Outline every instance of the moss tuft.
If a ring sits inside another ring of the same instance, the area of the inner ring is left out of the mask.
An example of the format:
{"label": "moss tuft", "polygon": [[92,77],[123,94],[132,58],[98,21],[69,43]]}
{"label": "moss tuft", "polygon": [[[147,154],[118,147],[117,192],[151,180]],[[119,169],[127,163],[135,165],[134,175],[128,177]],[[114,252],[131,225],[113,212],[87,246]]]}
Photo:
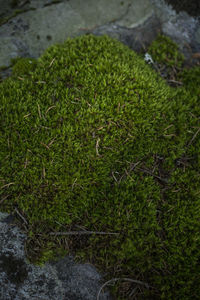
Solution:
{"label": "moss tuft", "polygon": [[181,67],[184,61],[184,55],[180,53],[177,45],[168,37],[161,34],[159,34],[157,38],[153,41],[148,50],[148,53],[152,56],[153,60],[159,63],[161,63],[169,67]]}
{"label": "moss tuft", "polygon": [[[200,248],[200,204],[199,189],[200,183],[199,170],[200,164],[199,155],[200,141],[198,133],[199,123],[199,95],[193,94],[185,87],[173,89],[133,51],[116,40],[105,36],[97,37],[90,34],[67,40],[64,44],[51,46],[38,60],[34,70],[21,80],[17,75],[3,81],[0,85],[1,112],[0,127],[0,179],[1,211],[13,212],[17,210],[21,225],[26,220],[29,233],[27,247],[30,261],[43,262],[55,255],[55,249],[76,255],[77,260],[87,260],[96,265],[100,271],[106,272],[105,280],[117,277],[127,277],[148,283],[149,289],[142,285],[138,287],[137,299],[192,299],[198,299],[200,292],[199,266]],[[126,300],[134,286],[126,282],[118,282],[113,293]]]}
{"label": "moss tuft", "polygon": [[13,65],[12,70],[12,75],[15,76],[21,76],[26,75],[30,72],[34,71],[36,67],[37,61],[36,59],[28,58],[22,58],[18,57],[20,58],[15,58],[11,60],[11,64]]}

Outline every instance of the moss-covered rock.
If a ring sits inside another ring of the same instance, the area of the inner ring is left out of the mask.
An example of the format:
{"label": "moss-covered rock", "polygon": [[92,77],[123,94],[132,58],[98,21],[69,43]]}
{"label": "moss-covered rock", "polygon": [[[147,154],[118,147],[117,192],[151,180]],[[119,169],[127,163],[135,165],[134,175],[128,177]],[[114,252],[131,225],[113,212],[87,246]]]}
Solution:
{"label": "moss-covered rock", "polygon": [[[200,199],[199,154],[200,140],[198,135],[200,106],[198,93],[193,95],[184,87],[173,89],[133,51],[119,42],[106,36],[96,37],[91,34],[68,40],[63,44],[50,47],[38,60],[34,71],[7,79],[0,84],[1,114],[0,124],[1,196],[1,211],[16,212],[23,225],[24,221],[29,234],[27,246],[31,260],[39,259],[39,254],[45,253],[40,262],[61,250],[70,250],[80,259],[87,259],[107,273],[106,280],[115,277],[127,277],[148,283],[149,289],[142,285],[137,299],[191,299],[197,299],[200,292],[199,266],[200,250]],[[128,289],[133,288],[120,282],[114,291],[117,295],[128,299]],[[90,234],[73,235],[73,231],[82,231],[89,230]],[[65,232],[59,236],[57,232]]]}

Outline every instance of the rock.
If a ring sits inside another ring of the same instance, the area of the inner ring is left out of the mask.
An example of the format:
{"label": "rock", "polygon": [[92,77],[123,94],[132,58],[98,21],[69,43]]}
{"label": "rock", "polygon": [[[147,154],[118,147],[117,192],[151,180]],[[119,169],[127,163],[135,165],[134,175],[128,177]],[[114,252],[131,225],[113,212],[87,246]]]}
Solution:
{"label": "rock", "polygon": [[2,9],[2,24],[0,27],[0,66],[8,67],[0,71],[1,78],[7,78],[11,73],[11,59],[18,57],[26,57],[37,58],[46,48],[55,43],[62,43],[66,38],[81,35],[87,33],[92,33],[98,35],[106,34],[121,41],[132,49],[136,51],[144,50],[153,40],[160,31],[169,36],[179,45],[181,50],[189,61],[193,53],[199,52],[200,44],[199,32],[200,28],[199,21],[184,12],[178,14],[162,0],[135,0],[131,3],[128,1],[109,1],[109,5],[105,4],[105,0],[98,1],[98,5],[93,1],[87,5],[82,1],[55,1],[51,0],[27,1],[14,1],[11,3],[0,0],[0,5]]}
{"label": "rock", "polygon": [[[97,271],[95,267],[90,264],[75,264],[72,257],[68,256],[56,262],[51,262],[47,263],[42,267],[36,266],[29,263],[26,258],[24,246],[27,236],[21,232],[17,226],[13,225],[14,221],[11,215],[4,213],[0,213],[0,300],[28,300],[32,299],[53,300],[96,300],[97,294],[101,286],[101,276]],[[112,299],[108,292],[102,293],[101,291],[100,300],[107,300]]]}
{"label": "rock", "polygon": [[184,0],[186,1],[178,0],[165,0],[168,4],[172,5],[173,8],[178,12],[182,11],[186,11],[189,15],[194,16],[200,16],[200,2],[196,0]]}
{"label": "rock", "polygon": [[154,6],[156,15],[159,19],[161,23],[162,31],[165,35],[169,36],[173,41],[177,43],[181,51],[186,57],[186,59],[191,58],[192,53],[197,52],[200,48],[200,41],[198,37],[198,31],[200,27],[200,23],[198,18],[192,17],[188,15],[185,11],[181,11],[178,13],[170,6],[172,5],[167,5],[164,0],[151,0],[151,2]]}
{"label": "rock", "polygon": [[[197,52],[200,46],[199,33],[200,24],[196,18],[191,17],[184,12],[178,14],[162,0],[135,0],[131,3],[127,0],[124,1],[116,0],[109,1],[103,0],[96,2],[91,0],[87,1],[87,5],[82,1],[54,1],[50,0],[28,1],[15,1],[10,6],[8,1],[0,0],[0,5],[2,8],[2,24],[0,27],[0,66],[9,67],[11,64],[11,59],[18,57],[28,57],[35,58],[39,57],[46,48],[55,43],[62,43],[68,37],[72,37],[88,33],[92,33],[98,35],[107,34],[112,37],[116,38],[127,45],[132,49],[136,51],[143,49],[153,41],[160,30],[165,34],[170,36],[180,47],[188,60],[193,53]],[[3,78],[7,77],[11,73],[6,70],[0,73]],[[189,44],[192,49],[191,52],[185,44],[185,43]]]}
{"label": "rock", "polygon": [[64,42],[67,37],[71,37],[83,34],[85,33],[85,29],[90,30],[106,24],[116,24],[114,25],[130,28],[136,27],[148,19],[153,13],[152,5],[150,4],[148,0],[144,0],[144,5],[141,6],[139,0],[134,0],[132,4],[127,0],[123,1],[119,0],[112,0],[108,2],[104,0],[96,2],[89,0],[86,6],[84,1],[79,1],[65,2],[65,1],[46,6],[46,1],[40,1],[40,6],[35,7],[35,1],[30,1],[29,10],[19,14],[0,27],[0,65],[4,65],[8,66],[10,63],[10,59],[19,56],[24,56],[37,57],[42,54],[43,51],[52,44]]}

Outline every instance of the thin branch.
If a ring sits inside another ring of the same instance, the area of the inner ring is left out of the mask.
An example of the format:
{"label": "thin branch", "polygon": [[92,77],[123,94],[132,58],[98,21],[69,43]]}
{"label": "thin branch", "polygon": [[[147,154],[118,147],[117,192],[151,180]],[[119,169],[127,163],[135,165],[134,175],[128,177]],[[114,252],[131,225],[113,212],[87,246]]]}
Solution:
{"label": "thin branch", "polygon": [[171,82],[176,84],[183,85],[183,83],[175,80],[168,80],[168,82]]}
{"label": "thin branch", "polygon": [[156,175],[151,172],[151,171],[139,168],[138,169],[138,170],[148,174],[158,179],[162,182],[166,184],[167,182],[167,180],[163,178],[161,178],[161,177]]}
{"label": "thin branch", "polygon": [[51,232],[50,235],[57,235],[55,236],[60,235],[88,235],[92,234],[107,235],[118,235],[119,233],[106,232],[102,232],[88,231],[70,231],[66,232]]}
{"label": "thin branch", "polygon": [[1,187],[1,189],[9,186],[15,184],[15,182],[10,182],[12,183],[9,183]]}
{"label": "thin branch", "polygon": [[97,300],[99,300],[100,294],[103,288],[107,285],[112,282],[115,282],[120,280],[127,281],[138,284],[143,285],[148,289],[149,289],[149,285],[148,284],[138,280],[134,280],[129,278],[114,278],[110,280],[109,280],[102,285],[98,292],[97,296]]}
{"label": "thin branch", "polygon": [[3,201],[7,199],[9,195],[6,196],[0,200],[0,204],[4,202]]}
{"label": "thin branch", "polygon": [[99,155],[99,154],[98,150],[100,138],[98,138],[96,144],[96,153],[98,157]]}
{"label": "thin branch", "polygon": [[28,222],[26,220],[17,209],[16,207],[15,210],[16,212],[24,222],[27,226]]}
{"label": "thin branch", "polygon": [[187,147],[189,147],[192,143],[194,139],[195,139],[197,135],[200,131],[200,128],[199,128],[192,138],[190,142],[188,143]]}

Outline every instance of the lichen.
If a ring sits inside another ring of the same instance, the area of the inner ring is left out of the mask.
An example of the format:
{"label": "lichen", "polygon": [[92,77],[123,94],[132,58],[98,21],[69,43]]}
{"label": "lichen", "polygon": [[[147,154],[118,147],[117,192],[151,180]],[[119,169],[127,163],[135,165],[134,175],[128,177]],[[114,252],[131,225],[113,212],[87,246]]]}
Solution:
{"label": "lichen", "polygon": [[[198,134],[199,122],[199,94],[192,95],[187,86],[173,89],[133,51],[116,40],[105,36],[97,37],[90,34],[67,40],[64,44],[51,46],[37,61],[34,71],[6,79],[0,85],[1,113],[0,135],[1,187],[1,210],[11,212],[17,207],[20,214],[26,220],[30,233],[27,246],[32,261],[42,262],[52,256],[55,248],[75,254],[77,259],[93,263],[102,271],[107,273],[105,280],[115,277],[127,277],[149,283],[150,289],[141,288],[138,298],[145,299],[190,299],[192,294],[194,299],[200,292],[199,272],[200,268],[198,263],[200,251],[199,220],[200,207],[199,190],[199,152],[200,142]],[[122,282],[113,291],[117,296],[128,298],[124,291],[128,283],[124,287]],[[90,232],[75,235],[73,231]],[[43,247],[39,253],[36,247]]]}

